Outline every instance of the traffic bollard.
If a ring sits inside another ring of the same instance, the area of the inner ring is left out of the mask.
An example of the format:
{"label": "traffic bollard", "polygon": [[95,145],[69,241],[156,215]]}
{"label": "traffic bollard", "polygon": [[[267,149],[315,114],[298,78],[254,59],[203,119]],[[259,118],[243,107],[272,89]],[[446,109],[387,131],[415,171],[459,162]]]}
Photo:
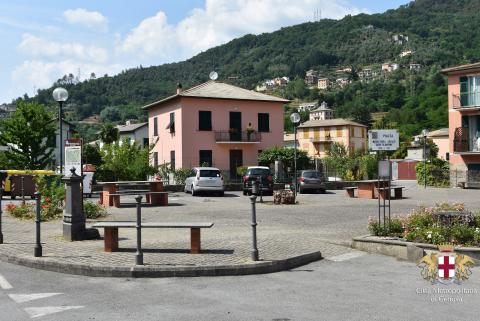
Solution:
{"label": "traffic bollard", "polygon": [[252,218],[251,216],[252,222],[251,221],[252,231],[252,246],[251,257],[253,261],[258,261],[259,259],[259,254],[257,246],[257,237],[256,228],[257,224],[256,219],[256,198],[257,198],[256,194],[251,193],[253,194],[250,198],[252,209]]}
{"label": "traffic bollard", "polygon": [[141,204],[142,196],[139,195],[135,197],[136,203],[136,207],[137,211],[136,216],[136,221],[137,241],[137,248],[136,255],[135,259],[136,265],[143,265],[143,255],[141,243]]}
{"label": "traffic bollard", "polygon": [[35,193],[36,205],[36,221],[35,219],[36,227],[36,242],[34,250],[34,256],[37,257],[41,257],[42,255],[42,249],[40,237],[40,233],[41,215],[41,194],[38,192]]}
{"label": "traffic bollard", "polygon": [[[2,203],[3,193],[3,189],[4,188],[0,187],[0,244],[3,244],[3,238],[2,221]],[[1,185],[1,180],[0,183]]]}

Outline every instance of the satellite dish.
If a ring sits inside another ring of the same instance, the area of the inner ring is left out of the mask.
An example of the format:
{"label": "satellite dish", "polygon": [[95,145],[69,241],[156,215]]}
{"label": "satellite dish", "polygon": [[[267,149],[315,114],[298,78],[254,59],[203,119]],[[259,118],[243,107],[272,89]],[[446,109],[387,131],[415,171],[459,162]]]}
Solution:
{"label": "satellite dish", "polygon": [[214,81],[218,78],[218,73],[214,71],[212,71],[211,73],[210,71],[209,78]]}

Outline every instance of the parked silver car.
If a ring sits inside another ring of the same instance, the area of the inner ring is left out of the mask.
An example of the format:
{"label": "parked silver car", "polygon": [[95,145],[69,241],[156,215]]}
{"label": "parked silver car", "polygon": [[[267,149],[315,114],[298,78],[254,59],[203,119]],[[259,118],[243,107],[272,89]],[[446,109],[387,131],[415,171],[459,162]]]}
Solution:
{"label": "parked silver car", "polygon": [[316,191],[324,194],[326,190],[325,179],[322,173],[318,171],[314,170],[303,170],[298,174],[297,190],[300,194],[306,191]]}
{"label": "parked silver car", "polygon": [[198,195],[199,192],[212,192],[217,193],[223,197],[225,188],[223,176],[218,168],[208,167],[194,167],[190,175],[186,180],[184,190],[186,193],[190,192],[193,196]]}

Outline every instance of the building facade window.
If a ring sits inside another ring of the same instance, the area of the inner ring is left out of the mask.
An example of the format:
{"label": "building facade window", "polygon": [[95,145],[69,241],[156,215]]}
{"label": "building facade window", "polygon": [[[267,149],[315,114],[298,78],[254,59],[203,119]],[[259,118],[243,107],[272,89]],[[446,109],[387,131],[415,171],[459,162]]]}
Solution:
{"label": "building facade window", "polygon": [[157,168],[158,166],[158,152],[154,152],[153,155],[153,164],[154,168]]}
{"label": "building facade window", "polygon": [[169,116],[169,123],[166,129],[168,129],[170,133],[175,133],[175,117],[174,112],[171,112]]}
{"label": "building facade window", "polygon": [[210,131],[212,130],[211,111],[199,111],[199,130],[202,131]]}
{"label": "building facade window", "polygon": [[149,146],[149,139],[147,138],[143,138],[143,147],[145,148]]}
{"label": "building facade window", "polygon": [[200,150],[199,153],[199,165],[202,166],[211,167],[213,163],[212,152],[212,150]]}
{"label": "building facade window", "polygon": [[258,113],[258,131],[261,132],[268,132],[270,131],[269,124],[269,114],[267,113]]}
{"label": "building facade window", "polygon": [[170,165],[172,170],[175,170],[176,166],[175,168],[175,151],[173,150],[171,151],[170,152]]}
{"label": "building facade window", "polygon": [[154,117],[153,120],[153,136],[158,136],[158,117]]}

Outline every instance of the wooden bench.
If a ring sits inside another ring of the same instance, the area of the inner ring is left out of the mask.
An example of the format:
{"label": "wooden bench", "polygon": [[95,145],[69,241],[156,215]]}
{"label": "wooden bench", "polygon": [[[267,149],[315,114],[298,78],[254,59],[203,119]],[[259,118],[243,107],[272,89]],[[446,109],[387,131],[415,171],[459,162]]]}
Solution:
{"label": "wooden bench", "polygon": [[403,189],[406,187],[402,186],[392,186],[390,187],[383,187],[377,188],[379,197],[383,199],[388,197],[387,191],[387,189],[390,194],[392,190],[394,191],[394,195],[393,199],[399,199],[403,198]]}
{"label": "wooden bench", "polygon": [[[141,223],[141,228],[189,228],[191,237],[191,254],[198,254],[201,250],[200,232],[201,228],[211,228],[215,223],[174,223],[176,222],[169,223],[149,222],[147,223]],[[92,227],[97,228],[104,228],[104,248],[105,252],[113,252],[118,251],[118,228],[136,228],[136,222],[130,221],[104,221],[93,224]]]}
{"label": "wooden bench", "polygon": [[120,207],[120,197],[128,195],[146,195],[146,202],[152,205],[167,206],[168,204],[168,192],[155,192],[145,191],[147,192],[132,191],[122,192],[124,191],[119,191],[115,193],[109,193],[109,197],[114,207]]}
{"label": "wooden bench", "polygon": [[344,187],[344,190],[346,190],[347,196],[351,198],[354,198],[355,196],[355,190],[359,189],[357,188],[359,187]]}

